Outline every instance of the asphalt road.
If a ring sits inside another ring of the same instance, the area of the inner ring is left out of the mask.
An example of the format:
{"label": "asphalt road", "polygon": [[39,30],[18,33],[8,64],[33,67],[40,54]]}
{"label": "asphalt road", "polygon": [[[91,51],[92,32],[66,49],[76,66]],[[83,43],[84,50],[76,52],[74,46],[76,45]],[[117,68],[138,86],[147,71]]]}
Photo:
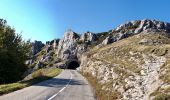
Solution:
{"label": "asphalt road", "polygon": [[92,90],[90,86],[84,77],[76,71],[74,70],[63,70],[61,74],[56,77],[51,79],[34,85],[17,91],[1,96],[0,95],[0,100],[95,100]]}

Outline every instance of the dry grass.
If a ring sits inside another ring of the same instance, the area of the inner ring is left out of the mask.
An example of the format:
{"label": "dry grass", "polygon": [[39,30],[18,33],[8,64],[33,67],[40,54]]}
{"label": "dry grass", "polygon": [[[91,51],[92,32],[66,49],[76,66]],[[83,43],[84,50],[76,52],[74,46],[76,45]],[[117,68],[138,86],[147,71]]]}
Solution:
{"label": "dry grass", "polygon": [[84,75],[92,86],[95,92],[96,99],[99,100],[115,100],[119,98],[120,98],[120,93],[116,92],[118,91],[110,90],[106,90],[102,89],[104,85],[105,89],[106,88],[112,89],[112,82],[107,83],[105,84],[101,84],[99,83],[97,78],[94,77],[90,74],[86,73],[82,74]]}
{"label": "dry grass", "polygon": [[51,78],[58,75],[61,71],[61,69],[54,68],[52,69],[41,69],[36,71],[32,73],[33,79],[32,79],[25,81],[18,82],[9,84],[0,85],[0,95],[15,91],[29,86],[40,82]]}
{"label": "dry grass", "polygon": [[167,94],[167,93],[155,91],[155,92],[150,95],[151,96],[153,97],[153,100],[170,100],[170,95]]}
{"label": "dry grass", "polygon": [[[142,69],[140,65],[144,64],[145,63],[144,60],[143,55],[153,54],[157,56],[164,56],[167,60],[165,64],[161,68],[161,69],[160,73],[166,70],[165,74],[161,75],[160,78],[164,83],[166,83],[170,84],[170,51],[169,53],[170,47],[170,39],[167,37],[163,35],[155,33],[150,33],[146,34],[141,34],[130,37],[113,43],[109,45],[104,46],[100,48],[96,48],[94,47],[91,51],[86,54],[89,58],[90,59],[96,61],[100,61],[104,63],[110,64],[111,66],[115,64],[119,66],[114,68],[114,72],[118,74],[120,80],[117,80],[121,83],[124,84],[122,80],[123,80],[130,75],[134,74],[140,74],[141,69]],[[170,93],[170,88],[169,88],[162,91],[163,90],[158,90],[153,93],[154,97],[155,95],[155,100],[170,100],[168,93]],[[140,41],[143,39],[148,39],[154,42],[152,43],[154,44],[140,44]],[[135,54],[130,54],[129,52],[133,52]],[[93,78],[91,79],[91,78],[89,80],[97,80]],[[100,85],[95,88],[102,87]],[[132,58],[135,60],[128,60]],[[92,81],[92,83],[96,84],[98,83],[96,83]],[[100,92],[99,93],[97,92],[100,97]],[[138,63],[135,61],[139,61]],[[96,89],[97,91],[99,90],[97,89]],[[103,96],[102,96],[101,97],[105,97]]]}

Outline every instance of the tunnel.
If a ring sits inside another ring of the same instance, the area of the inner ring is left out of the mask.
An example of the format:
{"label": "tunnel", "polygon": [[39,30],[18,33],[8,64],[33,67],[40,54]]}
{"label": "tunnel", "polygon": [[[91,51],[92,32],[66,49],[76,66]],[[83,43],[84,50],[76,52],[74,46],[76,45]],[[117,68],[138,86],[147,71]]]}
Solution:
{"label": "tunnel", "polygon": [[79,67],[80,66],[80,62],[76,60],[71,60],[67,62],[67,69],[75,69]]}

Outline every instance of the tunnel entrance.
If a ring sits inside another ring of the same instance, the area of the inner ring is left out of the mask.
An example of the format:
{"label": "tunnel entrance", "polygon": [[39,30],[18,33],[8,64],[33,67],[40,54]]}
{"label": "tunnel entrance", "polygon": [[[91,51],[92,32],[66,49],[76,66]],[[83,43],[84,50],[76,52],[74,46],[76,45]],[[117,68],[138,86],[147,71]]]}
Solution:
{"label": "tunnel entrance", "polygon": [[74,60],[73,61],[69,61],[67,65],[67,69],[75,69],[79,67],[80,65],[80,63],[78,61]]}

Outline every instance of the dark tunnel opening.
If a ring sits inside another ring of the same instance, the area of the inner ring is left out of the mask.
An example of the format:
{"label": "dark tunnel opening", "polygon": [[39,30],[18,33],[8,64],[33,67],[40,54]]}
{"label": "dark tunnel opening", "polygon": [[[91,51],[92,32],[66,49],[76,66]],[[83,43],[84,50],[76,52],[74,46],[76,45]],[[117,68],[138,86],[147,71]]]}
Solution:
{"label": "dark tunnel opening", "polygon": [[75,69],[79,67],[80,65],[78,61],[70,61],[67,66],[67,69]]}

